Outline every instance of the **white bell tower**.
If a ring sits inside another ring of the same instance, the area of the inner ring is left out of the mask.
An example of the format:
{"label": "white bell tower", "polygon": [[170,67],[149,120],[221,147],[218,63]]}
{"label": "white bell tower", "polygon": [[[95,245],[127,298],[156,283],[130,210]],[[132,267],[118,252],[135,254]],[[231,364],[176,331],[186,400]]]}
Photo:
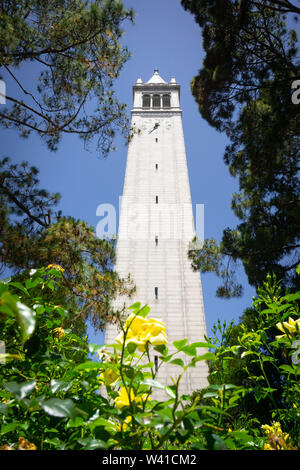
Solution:
{"label": "white bell tower", "polygon": [[[169,350],[174,350],[173,341],[188,338],[189,343],[203,341],[206,330],[200,275],[192,270],[187,254],[189,243],[195,234],[182,122],[182,111],[180,107],[180,88],[174,77],[168,83],[162,79],[156,69],[150,80],[144,83],[140,77],[133,87],[132,136],[129,144],[126,171],[121,208],[117,248],[116,270],[122,278],[130,273],[137,287],[135,298],[118,300],[120,306],[125,302],[128,306],[138,301],[151,307],[149,316],[159,318],[166,324]],[[188,394],[207,385],[208,368],[205,361],[200,361],[196,367],[187,369],[182,379],[180,392]],[[177,377],[182,371],[180,366],[164,365],[160,368],[157,380],[164,384],[172,385],[171,377]],[[108,324],[106,332],[106,344],[111,344],[118,333],[116,326]]]}

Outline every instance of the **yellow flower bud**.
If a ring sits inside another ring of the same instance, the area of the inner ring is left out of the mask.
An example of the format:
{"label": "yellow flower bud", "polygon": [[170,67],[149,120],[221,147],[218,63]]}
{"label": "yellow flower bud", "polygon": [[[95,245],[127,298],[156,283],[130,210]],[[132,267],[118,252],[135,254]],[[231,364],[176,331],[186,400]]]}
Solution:
{"label": "yellow flower bud", "polygon": [[52,268],[57,270],[61,272],[64,272],[64,267],[63,269],[60,265],[54,264],[49,264],[46,268],[46,269],[50,269]]}
{"label": "yellow flower bud", "polygon": [[19,437],[18,444],[18,450],[37,450],[37,448],[35,444],[30,442],[23,437]]}
{"label": "yellow flower bud", "polygon": [[54,334],[56,334],[58,338],[59,339],[60,339],[65,336],[65,330],[63,328],[59,327],[58,327],[53,330],[54,332]]}

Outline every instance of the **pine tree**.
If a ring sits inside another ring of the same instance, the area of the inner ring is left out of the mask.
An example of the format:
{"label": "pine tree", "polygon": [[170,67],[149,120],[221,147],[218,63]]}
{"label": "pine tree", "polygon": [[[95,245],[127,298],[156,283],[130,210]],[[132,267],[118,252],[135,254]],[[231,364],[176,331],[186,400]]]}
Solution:
{"label": "pine tree", "polygon": [[[113,85],[129,55],[127,48],[121,45],[120,40],[122,34],[121,25],[127,19],[132,20],[133,12],[124,8],[122,2],[115,0],[95,0],[91,2],[83,0],[56,0],[49,2],[42,2],[38,0],[2,0],[0,4],[0,65],[3,77],[7,85],[6,106],[1,106],[0,123],[3,127],[16,129],[21,136],[26,137],[33,132],[37,133],[51,150],[56,150],[63,134],[76,134],[87,144],[95,137],[99,153],[106,156],[113,147],[113,138],[117,129],[123,131],[127,136],[125,106],[119,103],[114,94]],[[39,77],[29,86],[23,79],[25,67],[29,67],[34,77],[37,72]]]}
{"label": "pine tree", "polygon": [[297,61],[297,33],[292,29],[288,30],[287,26],[300,12],[300,8],[290,1],[263,1],[199,0],[182,0],[183,6],[195,15],[196,22],[202,27],[203,46],[206,54],[202,68],[191,84],[192,92],[199,106],[199,110],[204,119],[219,131],[225,132],[231,142],[225,150],[224,160],[230,171],[239,181],[239,192],[233,195],[232,209],[241,222],[235,229],[225,228],[220,245],[213,240],[207,240],[201,250],[190,250],[189,254],[195,269],[215,271],[223,280],[217,295],[228,297],[241,294],[242,287],[234,275],[235,269],[231,264],[242,260],[250,284],[258,286],[268,272],[274,272],[284,281],[284,286],[294,288],[298,285],[300,279],[295,276],[295,268],[300,261],[300,233],[299,140],[300,123],[299,108],[291,99],[293,82],[299,77],[300,67]]}
{"label": "pine tree", "polygon": [[88,318],[92,321],[96,328],[103,328],[106,321],[114,321],[115,315],[112,305],[114,298],[118,295],[125,294],[129,295],[134,291],[134,287],[129,277],[122,280],[113,269],[115,258],[115,249],[113,241],[97,238],[92,228],[85,222],[69,217],[63,216],[60,211],[54,211],[60,199],[60,194],[50,194],[46,191],[38,188],[38,169],[30,166],[25,162],[19,165],[9,163],[9,159],[5,157],[0,163],[0,206],[1,210],[0,241],[0,252],[2,267],[11,269],[17,278],[24,279],[30,270],[51,265],[59,265],[63,272],[63,286],[56,300],[63,299],[64,305],[68,304],[73,312],[72,322]]}

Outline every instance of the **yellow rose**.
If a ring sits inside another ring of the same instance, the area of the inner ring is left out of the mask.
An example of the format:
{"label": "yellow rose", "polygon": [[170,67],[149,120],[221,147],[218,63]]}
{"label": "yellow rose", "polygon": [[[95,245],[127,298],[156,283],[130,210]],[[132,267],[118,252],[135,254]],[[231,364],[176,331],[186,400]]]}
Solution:
{"label": "yellow rose", "polygon": [[151,336],[149,339],[149,342],[153,345],[165,345],[169,342],[168,341],[166,334],[163,332],[162,332],[155,336]]}
{"label": "yellow rose", "polygon": [[151,397],[147,395],[149,394],[145,393],[140,396],[137,396],[135,399],[136,403],[143,402],[147,400],[147,401],[151,401]]}
{"label": "yellow rose", "polygon": [[[130,406],[129,396],[125,387],[121,387],[119,394],[119,396],[115,398],[115,403],[116,407],[120,409],[121,408],[126,406]],[[134,390],[130,389],[130,399],[132,403],[135,399],[135,396],[133,391]]]}
{"label": "yellow rose", "polygon": [[276,335],[276,339],[279,339],[283,337],[287,336],[287,332],[291,334],[291,335],[295,334],[300,331],[300,319],[294,320],[293,318],[289,317],[288,321],[276,323],[276,327],[285,334],[277,336]]}
{"label": "yellow rose", "polygon": [[[135,335],[133,331],[132,330],[128,330],[126,336],[125,346],[126,346],[130,343],[132,343],[136,344],[139,350],[143,352],[145,349],[146,343],[145,336],[144,336],[140,334]],[[122,345],[124,341],[124,335],[122,331],[115,339],[115,343],[116,342]]]}
{"label": "yellow rose", "polygon": [[[146,348],[147,343],[154,345],[164,345],[168,342],[164,324],[161,320],[154,318],[150,318],[148,319],[132,314],[127,318],[125,325],[125,329],[127,330],[126,337],[125,346],[130,343],[136,344],[139,350],[143,352]],[[114,340],[122,345],[124,341],[124,335],[122,331]]]}
{"label": "yellow rose", "polygon": [[267,425],[262,425],[261,427],[264,431],[268,438],[268,442],[264,444],[264,450],[297,450],[292,444],[289,440],[289,434],[284,434],[281,428],[281,424],[278,422],[273,422],[271,426]]}
{"label": "yellow rose", "polygon": [[0,446],[0,450],[11,451],[9,450],[14,450],[14,448],[6,444],[4,444]]}
{"label": "yellow rose", "polygon": [[145,322],[145,318],[136,315],[132,313],[129,316],[126,320],[125,325],[126,328],[130,328],[128,329],[131,330],[134,335],[138,333],[143,330]]}
{"label": "yellow rose", "polygon": [[168,343],[166,342],[168,342],[164,324],[161,320],[154,318],[149,318],[144,328],[145,328],[145,334],[146,341],[153,345],[163,345]]}
{"label": "yellow rose", "polygon": [[132,403],[135,402],[135,403],[139,403],[146,400],[150,400],[150,398],[147,393],[141,394],[143,395],[137,396],[135,395],[132,388],[130,389],[130,401],[129,400],[129,397],[127,391],[125,387],[121,387],[119,394],[119,396],[115,398],[115,403],[116,407],[120,409],[121,408],[126,406],[130,406],[130,402]]}
{"label": "yellow rose", "polygon": [[130,428],[129,424],[132,420],[132,418],[131,416],[127,416],[123,422],[123,423],[117,426],[117,430],[120,432],[121,431],[125,432]]}
{"label": "yellow rose", "polygon": [[65,336],[65,330],[63,328],[59,327],[58,327],[53,330],[56,335],[57,335],[58,339],[60,339]]}
{"label": "yellow rose", "polygon": [[159,319],[155,318],[149,318],[148,322],[151,335],[155,336],[159,334],[163,331],[165,331],[165,326],[163,322]]}
{"label": "yellow rose", "polygon": [[19,437],[18,442],[18,450],[37,450],[37,448],[35,444],[30,442],[23,437]]}

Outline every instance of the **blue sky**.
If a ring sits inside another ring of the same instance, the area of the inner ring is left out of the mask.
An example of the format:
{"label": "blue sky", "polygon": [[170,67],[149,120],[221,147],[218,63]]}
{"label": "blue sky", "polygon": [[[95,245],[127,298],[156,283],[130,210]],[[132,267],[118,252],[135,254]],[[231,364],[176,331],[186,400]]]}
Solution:
{"label": "blue sky", "polygon": [[[193,204],[205,204],[205,237],[220,240],[223,228],[236,226],[238,222],[230,209],[231,195],[238,190],[238,184],[230,175],[223,161],[223,155],[227,139],[212,128],[202,119],[190,90],[190,81],[200,68],[204,57],[202,48],[201,31],[191,15],[182,8],[179,0],[125,0],[125,5],[136,10],[135,26],[127,22],[124,26],[123,43],[127,45],[132,55],[124,67],[116,84],[116,90],[119,100],[127,104],[129,117],[132,103],[132,86],[140,75],[145,82],[152,76],[154,68],[158,68],[161,76],[168,82],[173,75],[181,86],[181,106],[183,110],[183,125]],[[26,160],[39,168],[41,187],[53,192],[59,192],[62,196],[60,207],[64,214],[85,220],[95,228],[100,218],[96,216],[97,206],[102,203],[109,203],[118,207],[118,200],[123,190],[127,148],[120,138],[116,139],[117,150],[105,160],[98,157],[93,146],[87,152],[83,147],[83,143],[75,136],[64,137],[57,153],[50,152],[37,136],[33,135],[25,140],[18,137],[14,130],[0,130],[0,157],[8,155],[15,162]],[[251,304],[255,290],[248,285],[242,267],[239,271],[239,277],[244,286],[244,293],[241,298],[228,300],[216,298],[215,292],[219,282],[213,273],[201,275],[207,327],[209,333],[213,324],[219,318],[223,321],[237,321],[243,310]],[[27,81],[32,81],[36,73],[31,64],[18,71],[18,76]],[[91,342],[103,343],[103,333],[95,333],[89,328],[89,335]],[[7,79],[7,95],[12,85]]]}

